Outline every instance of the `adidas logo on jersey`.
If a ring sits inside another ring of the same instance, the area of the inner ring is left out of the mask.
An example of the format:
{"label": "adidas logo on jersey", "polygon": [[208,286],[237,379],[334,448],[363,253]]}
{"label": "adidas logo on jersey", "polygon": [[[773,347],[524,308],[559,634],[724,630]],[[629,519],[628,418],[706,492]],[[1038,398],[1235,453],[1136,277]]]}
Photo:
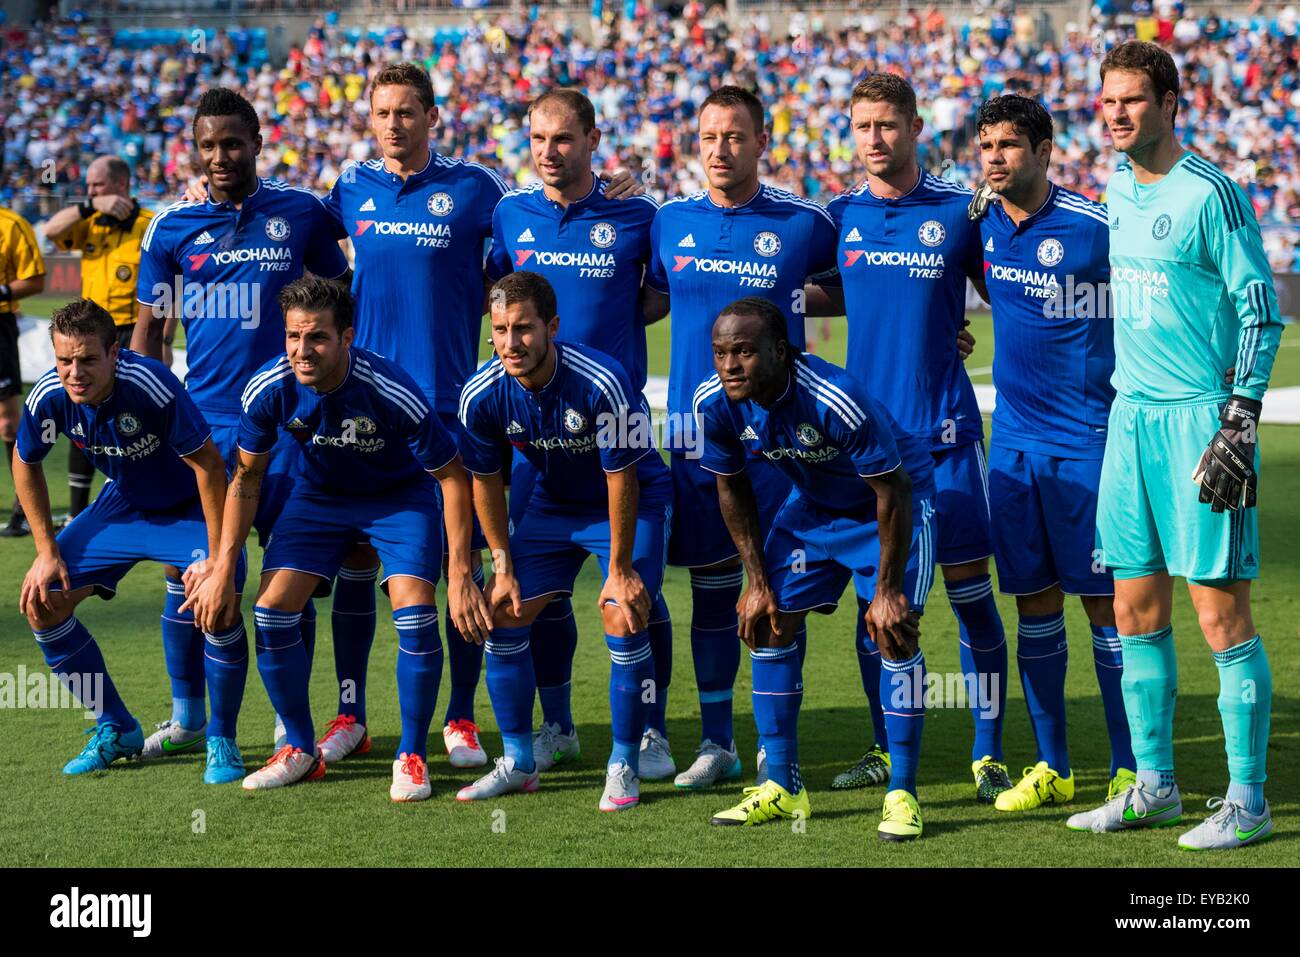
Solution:
{"label": "adidas logo on jersey", "polygon": [[376,206],[373,198],[368,198],[359,208],[359,212],[372,212],[376,210]]}
{"label": "adidas logo on jersey", "polygon": [[215,241],[208,231],[204,230],[194,241],[193,245],[203,245],[212,243]]}
{"label": "adidas logo on jersey", "polygon": [[516,420],[512,420],[506,431],[506,435],[521,434],[525,431],[521,425]]}
{"label": "adidas logo on jersey", "polygon": [[738,438],[742,441],[758,441],[758,437],[752,427],[747,425]]}
{"label": "adidas logo on jersey", "polygon": [[306,424],[299,418],[295,416],[287,425],[287,428],[291,430],[301,430],[307,428]]}
{"label": "adidas logo on jersey", "polygon": [[678,242],[678,246],[681,248],[695,248],[696,244],[692,234],[686,234],[688,235]]}
{"label": "adidas logo on jersey", "polygon": [[85,436],[84,430],[82,425],[79,421],[72,429],[70,434],[77,437],[84,438]]}
{"label": "adidas logo on jersey", "polygon": [[858,242],[862,242],[862,237],[858,229],[855,226],[846,237],[844,241],[847,243]]}
{"label": "adidas logo on jersey", "polygon": [[535,241],[535,237],[532,233],[530,228],[526,228],[518,237],[516,241],[522,243]]}
{"label": "adidas logo on jersey", "polygon": [[991,252],[994,251],[994,242],[992,237],[990,236],[986,243],[984,247],[985,251]]}

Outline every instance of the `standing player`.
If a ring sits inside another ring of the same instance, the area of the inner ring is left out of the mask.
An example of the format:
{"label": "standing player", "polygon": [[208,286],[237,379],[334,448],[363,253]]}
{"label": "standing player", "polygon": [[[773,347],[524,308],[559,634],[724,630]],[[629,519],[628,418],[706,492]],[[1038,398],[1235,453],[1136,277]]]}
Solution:
{"label": "standing player", "polygon": [[[6,460],[12,468],[16,437],[21,417],[22,378],[18,342],[18,300],[42,292],[45,285],[45,267],[33,229],[23,217],[7,209],[0,208],[0,436],[3,440]],[[15,499],[9,522],[0,530],[0,537],[20,537],[30,533],[19,501]]]}
{"label": "standing player", "polygon": [[454,441],[424,401],[415,382],[392,361],[352,346],[352,297],[343,284],[305,276],[281,290],[286,353],[257,372],[243,390],[238,463],[226,502],[222,539],[210,574],[190,599],[201,624],[238,606],[232,583],[233,564],[254,521],[269,455],[281,429],[303,448],[303,464],[296,485],[273,527],[255,607],[258,668],[277,713],[284,719],[287,741],[262,768],[243,780],[245,790],[275,788],[324,776],[307,697],[311,665],[299,632],[299,614],[322,580],[329,582],[356,541],[369,540],[382,558],[398,638],[397,677],[402,726],[389,796],[395,801],[422,801],[432,794],[426,768],[427,740],[442,671],[442,647],[437,625],[436,585],[440,575],[443,516],[431,474],[443,489],[449,538],[449,605],[460,626],[480,640],[487,634],[488,610],[471,577],[469,557],[472,517],[469,484]]}
{"label": "standing player", "polygon": [[1000,201],[990,204],[980,225],[986,280],[997,346],[993,373],[998,399],[993,418],[988,477],[994,548],[1001,591],[1015,596],[1019,615],[1017,661],[1038,749],[1036,764],[1015,787],[996,796],[995,808],[1008,812],[1072,800],[1075,790],[1066,736],[1065,683],[1068,656],[1063,595],[1078,594],[1091,624],[1094,663],[1111,745],[1110,798],[1134,782],[1132,751],[1121,686],[1122,666],[1114,617],[1112,578],[1094,552],[1097,493],[1113,388],[1114,348],[1109,306],[1109,233],[1105,208],[1048,181],[1052,144],[1052,117],[1036,99],[1006,94],[981,105],[977,121],[984,178]]}
{"label": "standing player", "polygon": [[1116,148],[1128,156],[1107,185],[1116,342],[1115,388],[1099,495],[1097,541],[1115,578],[1115,611],[1123,655],[1125,703],[1137,759],[1137,782],[1101,807],[1069,818],[1070,828],[1095,831],[1176,824],[1183,810],[1174,774],[1172,737],[1177,668],[1171,621],[1174,575],[1184,577],[1204,635],[1215,656],[1230,780],[1225,798],[1210,798],[1215,814],[1180,837],[1179,846],[1193,850],[1230,849],[1257,843],[1272,835],[1272,817],[1263,793],[1272,695],[1270,666],[1250,611],[1250,583],[1259,573],[1257,423],[1282,329],[1271,274],[1251,205],[1238,184],[1180,144],[1175,132],[1180,80],[1171,55],[1153,43],[1129,41],[1108,52],[1101,66],[1103,115]]}
{"label": "standing player", "polygon": [[[142,241],[138,292],[139,312],[132,345],[136,351],[160,359],[166,317],[177,316],[185,327],[188,370],[185,387],[213,430],[213,440],[231,468],[235,465],[240,392],[255,371],[283,350],[283,318],[276,298],[281,289],[307,271],[332,278],[346,274],[348,265],[333,237],[333,222],[321,201],[305,190],[256,176],[256,159],[262,144],[256,110],[233,90],[214,87],[199,98],[193,123],[194,148],[209,185],[204,201],[175,203],[155,216]],[[197,746],[203,736],[202,641],[190,614],[180,612],[185,590],[175,570],[168,570],[163,618],[165,655],[173,690],[173,717],[146,741],[145,755],[158,756]],[[272,452],[255,527],[264,542],[291,484],[299,453],[287,436]],[[314,647],[315,612],[310,606],[302,625],[304,641]]]}
{"label": "standing player", "polygon": [[[798,348],[804,343],[805,282],[835,283],[835,223],[821,206],[759,182],[759,162],[768,142],[762,104],[754,94],[733,85],[714,90],[701,105],[698,122],[701,157],[709,183],[708,189],[664,203],[651,226],[652,256],[646,280],[648,315],[662,315],[671,299],[672,344],[668,404],[668,437],[674,486],[673,529],[670,538],[669,563],[690,568],[692,592],[691,644],[702,717],[702,739],[696,761],[674,780],[679,788],[702,788],[739,775],[741,768],[733,737],[732,690],[740,659],[736,608],[743,578],[736,547],[719,512],[716,482],[699,464],[699,440],[692,411],[692,393],[712,368],[710,337],[714,319],[727,303],[751,293],[768,299],[784,312]],[[790,491],[789,480],[766,462],[754,461],[750,475],[765,528]],[[759,777],[764,776],[759,752]]]}
{"label": "standing player", "polygon": [[[561,321],[551,285],[537,273],[518,272],[501,279],[492,288],[490,322],[495,355],[466,385],[461,403],[466,463],[474,473],[475,506],[494,556],[494,574],[486,592],[496,617],[486,647],[488,688],[506,751],[492,771],[458,793],[460,800],[478,800],[538,788],[531,724],[536,683],[528,638],[531,622],[556,594],[571,594],[578,571],[588,555],[596,555],[606,578],[598,600],[612,663],[609,688],[613,743],[599,809],[613,813],[639,804],[639,759],[648,703],[645,693],[654,676],[647,615],[663,580],[672,480],[654,445],[649,409],[615,359],[585,347],[554,340]],[[509,534],[501,468],[503,454],[510,445],[529,459],[537,475],[526,513]]]}
{"label": "standing player", "polygon": [[[141,242],[154,213],[141,207],[130,194],[130,167],[117,156],[107,155],[96,158],[86,170],[86,200],[55,213],[44,223],[43,234],[60,250],[79,252],[83,296],[100,304],[114,319],[120,347],[129,349],[138,312],[136,300]],[[75,445],[70,445],[68,461],[69,517],[74,517],[88,506],[94,469]]]}
{"label": "standing player", "polygon": [[[26,400],[14,466],[18,493],[30,518],[38,555],[23,583],[20,603],[49,667],[98,717],[84,750],[63,768],[66,775],[105,770],[114,760],[141,755],[145,742],[143,731],[115,688],[97,643],[74,613],[79,603],[92,595],[111,600],[118,583],[137,562],[151,560],[182,568],[213,552],[219,540],[222,502],[226,489],[226,466],[196,405],[169,370],[157,362],[119,348],[113,317],[98,304],[83,298],[55,311],[50,324],[57,366],[39,379]],[[208,624],[203,665],[213,710],[207,736],[206,783],[225,783],[243,776],[243,762],[236,744],[236,723],[247,673],[247,642],[238,613],[214,617]],[[109,480],[92,506],[55,537],[42,461],[64,433]],[[232,590],[241,591],[245,572],[242,554],[232,556]],[[86,693],[87,683],[101,698],[92,704]]]}
{"label": "standing player", "polygon": [[[564,319],[560,339],[589,347],[615,359],[628,373],[634,393],[644,390],[647,374],[646,338],[642,309],[642,281],[650,254],[650,229],[658,204],[646,195],[625,201],[606,198],[606,184],[592,171],[591,158],[601,139],[592,103],[577,89],[553,89],[536,98],[529,110],[530,142],[534,167],[542,182],[506,194],[495,208],[489,274],[494,280],[520,267],[543,275],[555,290],[558,312]],[[544,720],[533,747],[540,772],[579,756],[579,744],[570,708],[572,664],[578,636],[569,596],[560,594],[533,620],[530,643]],[[639,776],[654,781],[676,772],[667,737],[666,710],[672,663],[672,626],[662,594],[657,594],[650,615],[650,639],[655,667],[655,685],[641,746]],[[521,523],[536,475],[526,456],[513,457],[509,503],[512,524]]]}
{"label": "standing player", "polygon": [[[990,803],[1011,785],[1002,757],[1002,727],[1007,669],[1005,638],[993,595],[988,558],[992,551],[981,414],[955,341],[965,322],[965,295],[968,278],[982,289],[979,228],[966,215],[972,191],[922,170],[917,163],[917,140],[923,126],[912,87],[897,74],[871,73],[856,85],[851,96],[851,123],[859,159],[868,173],[863,183],[828,204],[839,228],[840,269],[848,323],[847,366],[876,396],[887,397],[902,429],[929,445],[935,463],[937,555],[949,599],[959,624],[962,668],[978,689],[988,689],[994,701],[972,694],[971,707],[975,729],[972,758],[978,801]],[[881,658],[865,630],[866,601],[859,595],[858,659],[872,714],[876,740],[861,760],[834,780],[833,787],[858,787],[880,783],[888,773],[891,750],[879,700],[875,697]]]}
{"label": "standing player", "polygon": [[[869,603],[865,621],[886,662],[880,679],[895,753],[878,836],[887,841],[919,838],[922,830],[915,780],[923,722],[924,659],[919,649],[919,621],[934,573],[930,526],[933,467],[925,444],[907,436],[844,370],[798,351],[789,343],[785,314],[767,299],[749,296],[724,308],[712,331],[714,374],[695,391],[694,406],[704,437],[702,466],[715,474],[722,513],[744,563],[749,582],[740,602],[740,635],[752,651],[754,716],[766,746],[769,778],[758,787],[747,788],[741,803],[712,817],[712,824],[757,825],[777,818],[808,817],[811,808],[799,774],[797,724],[803,689],[800,657],[793,643],[797,627],[809,611],[832,612],[850,579]],[[747,463],[760,456],[791,478],[795,490],[778,511],[765,541]]]}

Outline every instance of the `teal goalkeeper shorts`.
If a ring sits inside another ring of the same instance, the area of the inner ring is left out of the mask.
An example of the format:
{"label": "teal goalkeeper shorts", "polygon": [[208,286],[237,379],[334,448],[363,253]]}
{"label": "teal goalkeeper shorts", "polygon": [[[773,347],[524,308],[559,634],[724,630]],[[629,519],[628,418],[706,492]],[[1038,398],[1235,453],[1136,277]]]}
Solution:
{"label": "teal goalkeeper shorts", "polygon": [[[1136,578],[1163,571],[1195,581],[1225,581],[1258,578],[1259,546],[1257,507],[1216,513],[1199,501],[1199,486],[1191,479],[1204,451],[1220,426],[1218,417],[1223,398],[1182,403],[1134,404],[1118,397],[1113,401],[1098,496],[1097,535],[1098,555],[1118,580]],[[1255,466],[1258,473],[1260,460],[1257,445]]]}

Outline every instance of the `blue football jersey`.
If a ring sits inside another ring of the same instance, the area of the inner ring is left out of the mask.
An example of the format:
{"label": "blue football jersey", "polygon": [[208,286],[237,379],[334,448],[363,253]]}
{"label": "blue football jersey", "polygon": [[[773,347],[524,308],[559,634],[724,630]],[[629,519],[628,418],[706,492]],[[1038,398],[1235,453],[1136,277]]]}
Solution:
{"label": "blue football jersey", "polygon": [[457,456],[456,441],[429,407],[415,381],[395,362],[354,346],[349,351],[349,370],[342,384],[324,395],[298,382],[285,355],[266,366],[255,375],[243,393],[239,437],[239,448],[255,454],[270,453],[282,428],[300,444],[303,451],[302,477],[314,486],[335,494],[370,495],[429,477],[425,473],[439,470]]}
{"label": "blue football jersey", "polygon": [[605,472],[620,471],[634,464],[643,485],[656,479],[666,483],[669,474],[654,445],[649,409],[643,397],[633,389],[626,373],[613,358],[584,346],[556,341],[557,361],[554,378],[540,390],[530,391],[509,374],[496,356],[485,363],[466,385],[460,404],[460,419],[466,430],[460,444],[467,468],[478,474],[493,474],[501,470],[505,445],[511,445],[521,453],[538,473],[538,486],[551,501],[588,507],[609,501]]}
{"label": "blue football jersey", "polygon": [[967,277],[980,275],[980,238],[978,225],[967,219],[971,190],[923,171],[912,191],[893,200],[874,197],[866,183],[833,199],[828,207],[838,226],[839,261],[848,325],[846,368],[888,407],[904,430],[927,441],[935,451],[982,438],[982,423],[975,395],[955,343],[964,320]]}
{"label": "blue football jersey", "polygon": [[743,471],[750,459],[764,458],[789,477],[797,494],[821,509],[832,513],[874,516],[876,496],[865,478],[887,474],[902,465],[911,479],[914,499],[933,493],[933,462],[925,443],[905,433],[881,405],[843,369],[814,356],[800,355],[794,360],[794,372],[780,398],[768,409],[751,400],[736,403],[728,399],[717,374],[703,381],[695,392],[694,407],[703,436],[702,467],[714,473],[729,475]]}
{"label": "blue football jersey", "polygon": [[1113,324],[1109,304],[1109,232],[1106,207],[1053,184],[1046,203],[1017,227],[998,203],[991,204],[981,224],[985,278],[991,302],[996,347],[993,370],[997,399],[993,416],[992,441],[1007,448],[1070,458],[1102,458],[1109,410],[1115,391],[1110,382],[1115,363]]}
{"label": "blue football jersey", "polygon": [[641,286],[650,254],[650,228],[659,204],[646,195],[619,201],[604,198],[605,183],[598,176],[588,196],[565,207],[547,198],[541,183],[508,193],[498,204],[493,218],[493,241],[487,274],[494,280],[518,269],[542,274],[555,290],[560,320],[558,338],[590,347],[616,359],[630,375],[634,391],[644,390],[647,373],[646,337],[641,305]]}
{"label": "blue football jersey", "polygon": [[347,261],[336,241],[332,218],[320,199],[309,191],[268,179],[262,179],[237,210],[231,202],[183,202],[170,206],[153,218],[142,240],[137,300],[180,316],[185,329],[188,371],[185,386],[212,425],[234,425],[238,420],[241,390],[255,371],[284,350],[284,324],[277,298],[282,288],[308,271],[332,279],[347,271]]}
{"label": "blue football jersey", "polygon": [[694,388],[713,371],[711,328],[723,307],[740,298],[757,295],[770,300],[785,312],[791,343],[801,350],[805,344],[803,290],[806,281],[836,284],[835,224],[824,207],[764,184],[750,201],[735,207],[719,207],[706,190],[664,203],[651,226],[652,256],[646,282],[670,296],[672,329],[668,403],[670,448],[679,448],[676,429],[690,421]]}
{"label": "blue football jersey", "polygon": [[40,463],[54,446],[58,433],[65,434],[95,468],[116,484],[119,493],[142,511],[165,511],[192,500],[199,494],[194,470],[180,458],[198,451],[212,434],[203,416],[176,376],[162,363],[126,350],[120,350],[116,363],[114,388],[106,400],[97,406],[73,403],[53,368],[38,380],[25,400],[16,443],[16,454],[27,464]]}
{"label": "blue football jersey", "polygon": [[354,246],[355,343],[364,349],[399,360],[437,412],[455,412],[462,386],[476,368],[484,305],[484,261],[486,245],[491,236],[493,210],[507,188],[502,178],[486,167],[431,153],[426,167],[404,179],[386,169],[381,158],[345,168],[325,201]]}

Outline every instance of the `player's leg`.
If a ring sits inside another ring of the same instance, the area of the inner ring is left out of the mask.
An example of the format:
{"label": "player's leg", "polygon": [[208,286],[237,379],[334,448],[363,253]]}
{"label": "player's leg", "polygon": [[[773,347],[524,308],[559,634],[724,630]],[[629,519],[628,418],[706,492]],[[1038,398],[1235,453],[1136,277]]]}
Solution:
{"label": "player's leg", "polygon": [[88,506],[95,470],[86,458],[83,452],[75,445],[70,444],[67,468],[69,495],[69,503],[68,519],[74,518]]}
{"label": "player's leg", "polygon": [[212,632],[203,632],[205,676],[211,707],[211,719],[208,726],[204,782],[210,784],[230,783],[245,777],[245,766],[237,742],[237,721],[246,685],[248,665],[248,642],[240,606],[241,595],[237,593],[235,610]]}
{"label": "player's leg", "polygon": [[[100,648],[86,627],[75,615],[77,605],[96,591],[94,585],[84,585],[65,592],[56,590],[50,594],[48,604],[29,606],[27,613],[28,624],[50,670],[97,721],[82,752],[63,767],[64,774],[79,774],[106,769],[114,760],[138,756],[143,746],[144,736],[139,723],[129,712],[109,674]],[[69,563],[70,574],[74,569],[73,563]]]}
{"label": "player's leg", "polygon": [[1110,594],[1097,595],[1081,594],[1081,602],[1090,623],[1095,671],[1105,719],[1110,747],[1110,781],[1107,792],[1108,800],[1121,793],[1136,781],[1134,755],[1122,688],[1123,666],[1122,651],[1114,614],[1113,581]]}
{"label": "player's leg", "polygon": [[653,692],[647,711],[646,722],[640,748],[640,776],[646,780],[660,780],[675,776],[676,768],[668,738],[666,714],[673,662],[673,628],[669,610],[661,589],[650,610],[649,638],[654,669]]}
{"label": "player's leg", "polygon": [[438,627],[435,585],[421,578],[398,574],[390,577],[385,582],[392,605],[392,615],[398,638],[397,666],[397,683],[401,724],[401,735],[394,764],[390,798],[395,801],[425,800],[432,794],[426,767],[428,734],[436,711],[437,697],[443,669],[443,649]]}
{"label": "player's leg", "polygon": [[1270,807],[1265,799],[1266,761],[1271,719],[1272,679],[1269,661],[1250,612],[1250,580],[1189,582],[1189,589],[1202,631],[1213,652],[1220,685],[1218,704],[1223,726],[1229,776],[1226,797],[1209,800],[1215,814],[1180,838],[1180,847],[1192,850],[1230,849],[1260,842],[1271,836],[1273,829]]}
{"label": "player's leg", "polygon": [[858,605],[855,632],[855,645],[862,686],[868,700],[868,709],[871,725],[871,743],[861,757],[846,770],[836,775],[831,784],[831,789],[854,789],[884,784],[889,778],[889,742],[880,695],[881,655],[866,626],[866,613],[870,603],[865,598],[857,597]]}
{"label": "player's leg", "polygon": [[249,790],[274,788],[323,777],[326,765],[320,759],[311,715],[309,697],[310,663],[300,627],[302,610],[322,580],[328,581],[332,575],[310,573],[282,565],[277,541],[274,535],[265,562],[271,567],[263,573],[254,606],[255,642],[258,670],[271,702],[285,729],[286,741],[275,753],[265,766],[244,778],[243,787]]}
{"label": "player's leg", "polygon": [[204,748],[207,731],[204,650],[204,635],[195,625],[193,612],[179,610],[186,597],[180,569],[173,565],[164,565],[165,601],[160,620],[164,659],[171,689],[172,703],[171,718],[157,725],[155,731],[146,738],[141,758],[152,759]]}
{"label": "player's leg", "polygon": [[[1002,622],[994,599],[988,559],[993,550],[988,487],[982,440],[935,455],[937,557],[942,569],[945,589],[959,625],[960,654],[963,673],[976,676],[975,688],[1005,688],[1008,678],[1006,641]],[[984,702],[971,701],[974,730],[971,762],[1003,762],[1002,731],[1005,709]]]}
{"label": "player's leg", "polygon": [[368,753],[370,746],[366,700],[368,662],[376,631],[376,608],[375,587],[379,569],[379,556],[370,544],[359,544],[353,547],[340,569],[334,584],[331,619],[336,677],[339,691],[336,717],[328,724],[318,743],[322,757],[328,766],[350,755]]}
{"label": "player's leg", "polygon": [[[12,314],[0,315],[0,439],[3,443],[6,464],[12,473],[12,464],[18,427],[21,417],[22,392],[20,359],[18,349],[18,333],[16,317]],[[0,530],[0,537],[18,537],[31,534],[16,496],[9,521]]]}

